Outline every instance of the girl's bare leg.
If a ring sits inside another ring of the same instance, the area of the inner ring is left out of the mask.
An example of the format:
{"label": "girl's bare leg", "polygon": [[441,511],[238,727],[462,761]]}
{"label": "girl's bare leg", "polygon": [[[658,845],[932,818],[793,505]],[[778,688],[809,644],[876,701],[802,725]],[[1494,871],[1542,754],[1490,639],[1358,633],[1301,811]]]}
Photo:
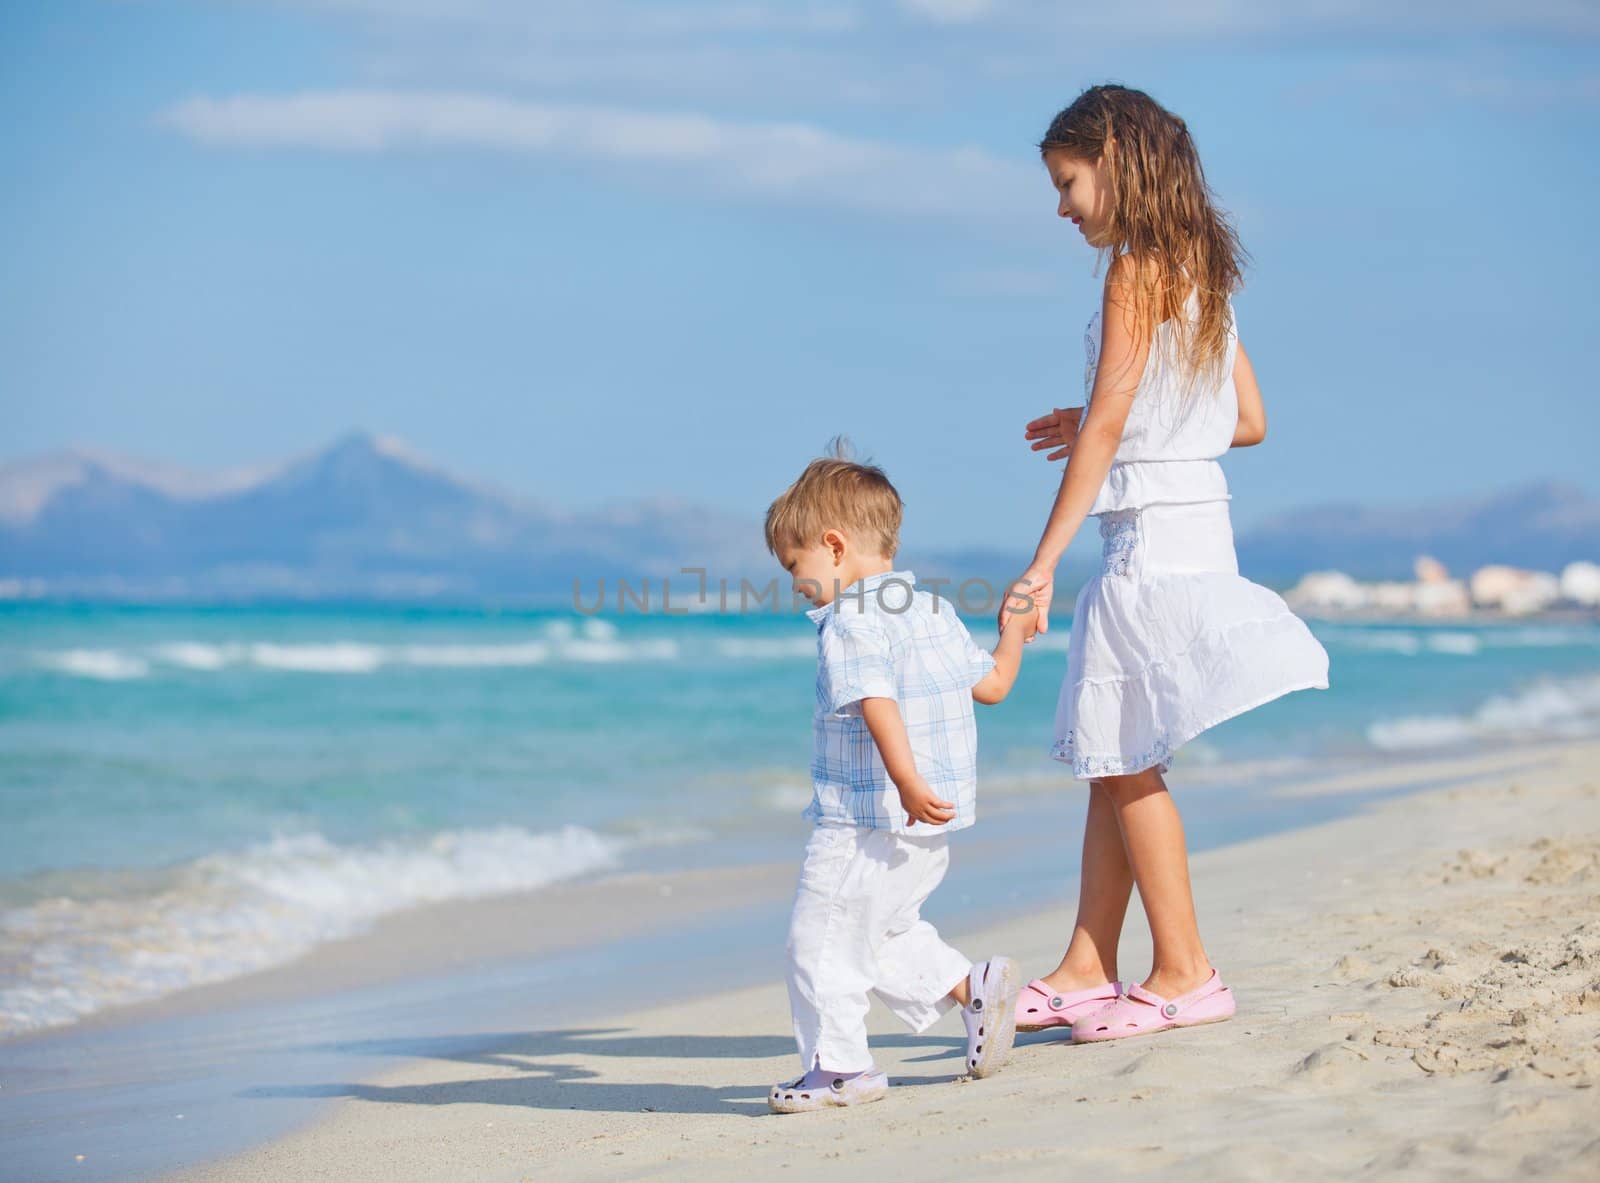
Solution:
{"label": "girl's bare leg", "polygon": [[1159,772],[1151,769],[1134,775],[1105,778],[1106,793],[1121,829],[1129,865],[1151,928],[1153,947],[1153,969],[1143,986],[1157,995],[1171,999],[1197,987],[1207,980],[1213,970],[1200,941],[1188,871],[1186,844],[1181,819]]}
{"label": "girl's bare leg", "polygon": [[1117,980],[1118,944],[1134,881],[1112,798],[1101,781],[1091,781],[1089,803],[1084,836],[1078,909],[1073,936],[1058,968],[1043,978],[1055,991],[1066,992]]}

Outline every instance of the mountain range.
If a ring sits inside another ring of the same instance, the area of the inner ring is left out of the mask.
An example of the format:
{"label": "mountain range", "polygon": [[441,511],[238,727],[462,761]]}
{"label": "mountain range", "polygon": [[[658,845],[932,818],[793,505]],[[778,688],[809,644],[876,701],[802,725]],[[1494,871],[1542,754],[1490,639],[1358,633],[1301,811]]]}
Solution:
{"label": "mountain range", "polygon": [[1338,569],[1361,578],[1410,578],[1415,557],[1428,554],[1460,574],[1491,563],[1556,571],[1576,560],[1600,561],[1600,500],[1571,485],[1544,481],[1479,497],[1386,507],[1352,504],[1306,507],[1259,524],[1236,540],[1241,569],[1258,578],[1288,579],[1313,569]]}
{"label": "mountain range", "polygon": [[[392,438],[356,432],[311,455],[256,469],[203,473],[82,449],[0,465],[0,586],[8,594],[98,599],[261,600],[379,599],[409,601],[570,600],[576,578],[592,599],[600,579],[638,583],[672,577],[673,593],[696,582],[678,573],[686,566],[763,585],[775,575],[756,520],[663,497],[581,511],[548,506],[451,475]],[[1600,502],[1571,487],[1544,483],[1477,500],[1393,508],[1352,505],[1296,510],[1239,536],[1241,568],[1253,578],[1283,584],[1309,569],[1339,568],[1362,577],[1406,576],[1416,555],[1428,552],[1456,569],[1497,561],[1552,569],[1576,558],[1600,558]],[[970,548],[902,556],[921,576],[1006,578],[1015,574],[1016,554]]]}

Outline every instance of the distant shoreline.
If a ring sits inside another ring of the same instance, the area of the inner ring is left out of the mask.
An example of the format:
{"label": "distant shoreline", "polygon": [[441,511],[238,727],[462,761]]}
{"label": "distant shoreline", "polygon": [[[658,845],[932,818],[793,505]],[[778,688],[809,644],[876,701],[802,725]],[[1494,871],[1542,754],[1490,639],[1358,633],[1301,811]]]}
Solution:
{"label": "distant shoreline", "polygon": [[1577,608],[1562,608],[1518,615],[1479,609],[1465,615],[1435,615],[1412,613],[1386,613],[1367,610],[1343,612],[1295,608],[1296,613],[1310,622],[1337,624],[1387,624],[1408,627],[1438,627],[1461,626],[1484,627],[1513,627],[1532,624],[1600,625],[1600,611]]}
{"label": "distant shoreline", "polygon": [[[58,609],[165,610],[230,610],[272,612],[299,611],[373,611],[487,615],[576,611],[570,601],[555,597],[427,600],[373,597],[285,598],[281,597],[199,598],[179,597],[9,596],[0,591],[0,611],[21,606]],[[1402,626],[1510,626],[1532,624],[1600,625],[1600,609],[1558,607],[1518,615],[1478,608],[1464,614],[1391,613],[1367,609],[1343,611],[1292,604],[1296,613],[1308,621],[1335,624],[1390,624]],[[670,613],[604,610],[589,615],[602,619],[767,616],[775,613],[722,612],[711,609]],[[799,616],[799,607],[789,614]],[[1070,586],[1078,581],[1064,580]]]}

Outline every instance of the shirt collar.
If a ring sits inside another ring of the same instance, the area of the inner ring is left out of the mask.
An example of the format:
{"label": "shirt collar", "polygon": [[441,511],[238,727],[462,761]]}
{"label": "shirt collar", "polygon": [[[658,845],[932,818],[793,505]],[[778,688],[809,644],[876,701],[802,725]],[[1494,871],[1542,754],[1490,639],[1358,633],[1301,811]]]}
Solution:
{"label": "shirt collar", "polygon": [[806,615],[820,627],[824,619],[846,595],[853,599],[859,594],[865,596],[874,592],[880,584],[892,580],[902,582],[908,587],[915,588],[916,578],[912,570],[892,570],[863,577],[842,590],[830,603],[817,608],[806,610]]}

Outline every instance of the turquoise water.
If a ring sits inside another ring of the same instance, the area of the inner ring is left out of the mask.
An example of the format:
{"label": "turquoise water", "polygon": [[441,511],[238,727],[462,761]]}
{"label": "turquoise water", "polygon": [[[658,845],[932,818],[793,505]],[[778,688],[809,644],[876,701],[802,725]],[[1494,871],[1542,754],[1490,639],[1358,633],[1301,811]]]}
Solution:
{"label": "turquoise water", "polygon": [[[527,889],[595,870],[764,857],[786,853],[807,789],[815,632],[803,615],[683,616],[348,609],[133,608],[15,605],[0,610],[0,1032],[59,1024],[101,1008],[283,962],[319,942],[350,935],[382,913],[428,901]],[[1308,776],[1331,761],[1600,731],[1600,626],[1528,623],[1487,627],[1314,624],[1332,659],[1332,690],[1295,694],[1216,728],[1181,752],[1171,779],[1226,783],[1234,770],[1285,779]],[[1030,647],[1013,697],[979,713],[984,791],[1002,794],[1070,783],[1046,755],[1069,622],[1058,620],[1051,635]],[[989,620],[968,621],[981,644],[993,642]]]}

